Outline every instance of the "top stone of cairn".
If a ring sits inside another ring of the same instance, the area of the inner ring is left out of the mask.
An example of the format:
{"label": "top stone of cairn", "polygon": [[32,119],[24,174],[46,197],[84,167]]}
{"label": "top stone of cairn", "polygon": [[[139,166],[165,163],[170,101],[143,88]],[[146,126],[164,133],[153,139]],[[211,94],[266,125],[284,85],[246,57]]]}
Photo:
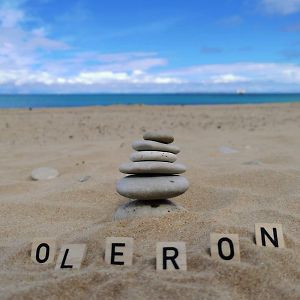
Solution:
{"label": "top stone of cairn", "polygon": [[143,135],[143,139],[145,140],[149,140],[158,142],[168,144],[173,142],[174,140],[174,139],[173,135],[167,132],[163,131],[148,131]]}

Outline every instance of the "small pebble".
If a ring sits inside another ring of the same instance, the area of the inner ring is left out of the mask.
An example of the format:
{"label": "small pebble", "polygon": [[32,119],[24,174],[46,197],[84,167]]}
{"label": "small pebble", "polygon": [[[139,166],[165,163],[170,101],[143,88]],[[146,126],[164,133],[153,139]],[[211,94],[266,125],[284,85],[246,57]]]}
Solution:
{"label": "small pebble", "polygon": [[34,169],[31,174],[31,178],[34,180],[38,181],[39,180],[47,180],[55,178],[59,175],[59,173],[56,169],[48,167],[42,167],[40,168]]}
{"label": "small pebble", "polygon": [[224,146],[223,146],[219,148],[219,152],[223,153],[224,154],[231,154],[239,152],[238,150],[228,147]]}
{"label": "small pebble", "polygon": [[92,177],[88,175],[86,176],[84,176],[80,177],[79,182],[86,182],[87,181]]}
{"label": "small pebble", "polygon": [[255,160],[251,161],[249,161],[242,163],[245,165],[260,165],[261,163],[261,161]]}

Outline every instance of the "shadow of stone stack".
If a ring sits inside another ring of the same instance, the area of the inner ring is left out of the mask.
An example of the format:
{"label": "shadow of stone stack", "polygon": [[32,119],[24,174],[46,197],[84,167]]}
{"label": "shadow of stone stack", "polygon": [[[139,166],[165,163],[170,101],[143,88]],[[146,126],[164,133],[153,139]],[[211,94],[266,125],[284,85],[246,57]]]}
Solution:
{"label": "shadow of stone stack", "polygon": [[130,175],[119,180],[116,187],[118,193],[123,196],[132,199],[136,199],[125,204],[119,207],[114,215],[114,219],[117,220],[128,218],[144,216],[159,216],[174,211],[182,210],[183,208],[167,199],[181,195],[188,189],[189,184],[186,178],[178,175],[183,173],[187,170],[184,165],[175,162],[180,149],[173,144],[174,138],[171,134],[163,132],[146,132],[143,136],[144,140],[135,141],[131,147],[136,151],[131,154],[130,158],[131,162],[123,164],[119,167],[120,172]]}

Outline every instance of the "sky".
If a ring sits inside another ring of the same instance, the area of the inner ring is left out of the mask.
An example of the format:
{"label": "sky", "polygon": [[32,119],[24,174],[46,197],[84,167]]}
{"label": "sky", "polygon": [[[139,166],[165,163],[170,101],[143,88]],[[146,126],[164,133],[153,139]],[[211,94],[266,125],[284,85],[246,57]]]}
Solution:
{"label": "sky", "polygon": [[244,89],[248,92],[300,92],[300,0],[150,0],[0,0],[0,93],[96,93],[209,92],[234,92],[239,89]]}

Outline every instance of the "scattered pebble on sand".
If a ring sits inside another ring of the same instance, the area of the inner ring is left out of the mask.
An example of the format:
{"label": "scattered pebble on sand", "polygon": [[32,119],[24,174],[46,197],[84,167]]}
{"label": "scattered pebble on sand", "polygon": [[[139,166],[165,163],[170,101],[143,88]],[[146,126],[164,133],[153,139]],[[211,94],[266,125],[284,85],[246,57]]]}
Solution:
{"label": "scattered pebble on sand", "polygon": [[235,149],[230,147],[223,146],[219,148],[219,152],[223,153],[224,154],[231,154],[239,152],[239,151]]}
{"label": "scattered pebble on sand", "polygon": [[55,169],[50,167],[42,167],[40,168],[34,169],[31,174],[31,178],[34,180],[38,181],[39,180],[47,180],[51,179],[56,178],[59,174],[58,170]]}
{"label": "scattered pebble on sand", "polygon": [[261,161],[257,160],[252,160],[254,161],[249,161],[242,163],[245,165],[261,165]]}
{"label": "scattered pebble on sand", "polygon": [[80,177],[79,182],[86,182],[87,181],[92,177],[88,175],[86,176],[84,176]]}

